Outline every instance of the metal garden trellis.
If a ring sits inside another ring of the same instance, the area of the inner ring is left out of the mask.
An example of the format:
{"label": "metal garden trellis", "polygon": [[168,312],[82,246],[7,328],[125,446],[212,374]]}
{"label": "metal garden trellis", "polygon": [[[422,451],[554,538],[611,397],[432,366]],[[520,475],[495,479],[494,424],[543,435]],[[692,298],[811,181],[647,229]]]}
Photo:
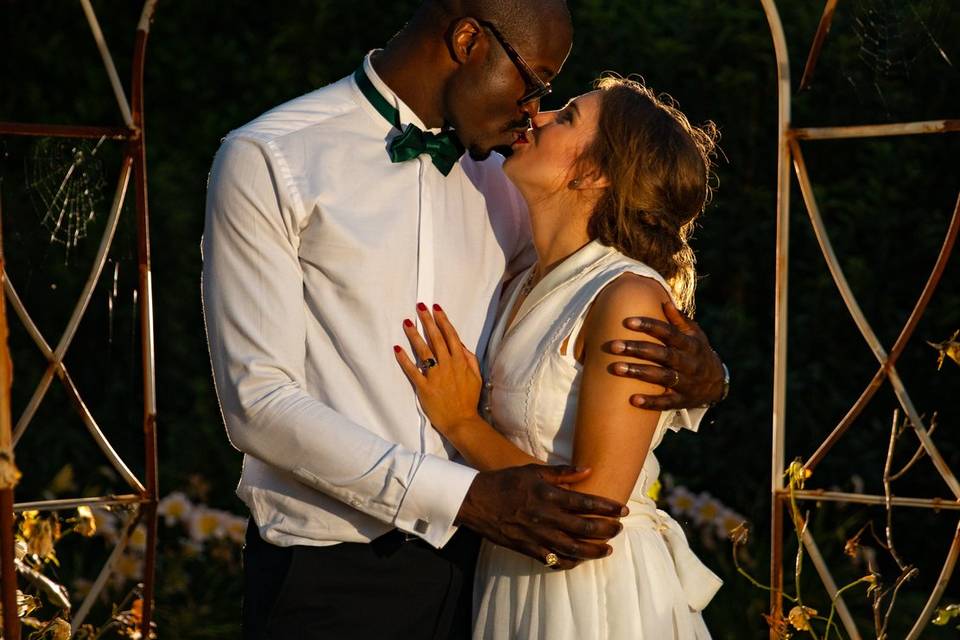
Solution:
{"label": "metal garden trellis", "polygon": [[[0,269],[4,286],[0,291],[0,460],[12,464],[14,450],[55,377],[61,381],[74,407],[103,453],[134,492],[128,494],[22,503],[13,503],[13,480],[0,487],[0,570],[2,574],[3,632],[7,640],[19,640],[20,632],[16,603],[16,568],[14,558],[13,519],[15,511],[68,509],[83,505],[125,505],[134,509],[118,542],[82,604],[72,618],[72,631],[76,632],[108,579],[113,567],[126,545],[133,527],[141,520],[147,524],[147,535],[143,580],[142,637],[148,638],[153,605],[157,520],[157,486],[156,412],[152,294],[144,128],[143,80],[146,43],[157,0],[145,0],[137,27],[133,56],[130,101],[128,101],[90,0],[79,0],[103,61],[123,120],[123,126],[54,125],[27,123],[0,122],[0,134],[21,136],[105,139],[126,142],[118,182],[101,241],[84,287],[61,336],[53,346],[41,333],[25,308],[5,271]],[[141,340],[145,477],[141,481],[126,465],[103,434],[64,365],[64,358],[103,270],[131,178],[134,182],[137,225],[139,277],[139,321]],[[11,430],[9,359],[4,295],[47,361],[47,368],[29,403]],[[0,246],[0,268],[2,264],[2,250]]]}
{"label": "metal garden trellis", "polygon": [[[822,220],[801,149],[800,141],[947,133],[960,131],[960,119],[837,127],[793,128],[791,122],[791,81],[786,39],[775,0],[760,0],[769,24],[777,62],[779,116],[778,133],[777,245],[776,262],[772,479],[771,610],[775,618],[782,614],[784,513],[790,494],[784,484],[786,408],[788,267],[791,162],[795,172],[814,233],[838,290],[857,327],[879,363],[879,369],[847,413],[811,456],[802,463],[805,470],[812,470],[844,435],[884,383],[889,382],[923,450],[929,457],[955,499],[904,497],[819,490],[794,490],[791,495],[798,500],[828,501],[943,510],[960,510],[960,483],[939,452],[897,372],[896,363],[924,313],[945,269],[960,230],[960,194],[955,207],[940,252],[914,308],[889,352],[883,347],[860,308],[839,263]],[[851,638],[859,639],[860,635],[812,535],[804,529],[803,544],[830,597],[835,600],[841,621]],[[941,573],[920,615],[907,636],[911,640],[917,638],[929,622],[960,555],[960,525],[959,521]],[[823,14],[810,50],[800,87],[808,86],[839,0],[826,0]]]}

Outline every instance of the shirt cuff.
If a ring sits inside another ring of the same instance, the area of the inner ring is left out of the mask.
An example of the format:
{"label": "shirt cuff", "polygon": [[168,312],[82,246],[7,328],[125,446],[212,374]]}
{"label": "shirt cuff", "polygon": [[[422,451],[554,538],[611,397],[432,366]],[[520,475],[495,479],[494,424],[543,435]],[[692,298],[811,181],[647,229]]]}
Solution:
{"label": "shirt cuff", "polygon": [[708,408],[704,407],[696,407],[698,408],[682,409],[674,412],[673,416],[668,420],[667,427],[674,431],[679,431],[682,429],[686,429],[697,432],[703,417],[706,413]]}
{"label": "shirt cuff", "polygon": [[458,528],[453,524],[458,514],[464,498],[478,472],[466,466],[426,454],[422,460],[405,494],[394,524],[398,529],[417,536],[437,548],[442,548]]}

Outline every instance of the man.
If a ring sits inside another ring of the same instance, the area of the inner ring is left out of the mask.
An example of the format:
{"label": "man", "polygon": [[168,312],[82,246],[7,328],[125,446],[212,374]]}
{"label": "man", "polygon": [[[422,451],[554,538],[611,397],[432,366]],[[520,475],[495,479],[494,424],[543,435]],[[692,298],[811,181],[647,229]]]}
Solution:
{"label": "man", "polygon": [[[468,637],[472,538],[454,532],[461,525],[500,544],[563,568],[608,554],[607,540],[618,533],[622,505],[561,488],[589,470],[534,466],[481,474],[450,460],[451,452],[425,419],[391,352],[415,304],[441,302],[469,349],[483,353],[503,283],[533,261],[522,201],[503,176],[495,149],[509,145],[524,131],[571,49],[572,25],[563,0],[426,0],[408,25],[381,51],[371,53],[354,75],[278,107],[227,136],[210,175],[204,241],[204,308],[216,386],[230,440],[246,456],[238,493],[252,511],[245,553],[244,635],[248,638],[429,638]],[[699,406],[719,399],[724,385],[722,365],[697,327],[674,314],[680,329],[647,322],[634,325],[666,341],[668,349],[643,342],[611,345],[615,351],[670,365],[671,369],[627,363],[617,373],[666,384],[673,393],[644,400],[649,407]]]}

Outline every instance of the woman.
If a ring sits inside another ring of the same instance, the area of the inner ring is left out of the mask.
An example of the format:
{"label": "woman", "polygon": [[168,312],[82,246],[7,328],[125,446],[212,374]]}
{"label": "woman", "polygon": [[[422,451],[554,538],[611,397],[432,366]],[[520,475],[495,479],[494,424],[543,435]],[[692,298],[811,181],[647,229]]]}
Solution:
{"label": "woman", "polygon": [[[679,525],[657,508],[647,493],[660,472],[653,452],[667,428],[684,426],[684,412],[638,411],[617,400],[636,391],[636,382],[606,374],[616,358],[605,345],[626,337],[621,318],[632,316],[664,317],[662,305],[671,301],[690,312],[695,281],[694,256],[686,240],[709,195],[708,176],[715,129],[691,127],[685,116],[636,81],[605,77],[596,90],[576,98],[560,111],[539,113],[529,134],[518,139],[503,169],[527,201],[538,261],[506,289],[501,315],[491,337],[484,366],[485,383],[476,358],[463,347],[450,320],[438,305],[417,307],[426,340],[408,320],[403,326],[417,360],[438,363],[421,371],[400,346],[393,347],[431,422],[475,468],[492,469],[533,463],[574,464],[593,471],[570,488],[626,502],[632,513],[621,521],[625,529],[611,541],[612,556],[560,572],[547,568],[558,563],[557,550],[543,549],[543,563],[485,541],[478,560],[475,593],[475,638],[610,639],[709,638],[700,613],[721,583],[690,551]],[[647,393],[663,391],[650,384]]]}

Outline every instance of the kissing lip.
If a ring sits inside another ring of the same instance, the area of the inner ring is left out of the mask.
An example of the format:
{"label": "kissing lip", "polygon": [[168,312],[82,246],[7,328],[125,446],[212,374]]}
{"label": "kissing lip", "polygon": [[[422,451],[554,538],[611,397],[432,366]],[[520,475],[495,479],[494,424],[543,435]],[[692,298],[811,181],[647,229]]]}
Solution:
{"label": "kissing lip", "polygon": [[527,128],[522,129],[516,129],[511,132],[516,136],[515,140],[512,142],[511,146],[526,144],[530,144],[532,141],[532,130]]}

